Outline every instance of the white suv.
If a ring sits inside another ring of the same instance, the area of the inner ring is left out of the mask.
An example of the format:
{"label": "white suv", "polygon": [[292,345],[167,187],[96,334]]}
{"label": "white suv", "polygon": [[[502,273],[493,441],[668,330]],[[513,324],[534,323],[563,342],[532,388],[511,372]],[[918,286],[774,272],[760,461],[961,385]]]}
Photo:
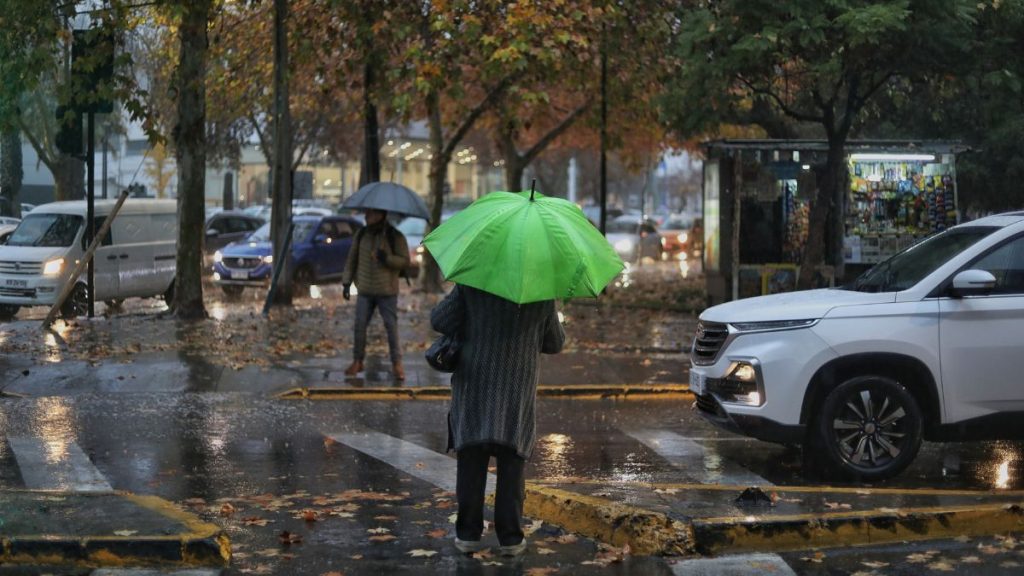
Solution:
{"label": "white suv", "polygon": [[917,454],[921,441],[1021,437],[1024,428],[1024,211],[982,218],[942,232],[870,269],[849,286],[751,298],[715,306],[702,312],[691,351],[690,387],[700,413],[718,425],[767,441],[809,445],[831,468],[865,480],[886,478],[902,471]]}

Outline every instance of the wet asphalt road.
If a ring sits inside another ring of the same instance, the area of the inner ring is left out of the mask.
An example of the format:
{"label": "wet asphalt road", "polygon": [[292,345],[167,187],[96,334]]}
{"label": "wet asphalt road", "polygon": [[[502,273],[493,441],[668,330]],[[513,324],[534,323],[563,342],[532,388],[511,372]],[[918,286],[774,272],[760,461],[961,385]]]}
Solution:
{"label": "wet asphalt road", "polygon": [[[53,369],[74,378],[29,381],[17,390],[35,393],[27,398],[0,398],[0,437],[73,441],[114,489],[161,496],[224,526],[233,540],[234,561],[228,573],[319,574],[442,573],[479,574],[685,574],[674,561],[627,556],[616,562],[616,553],[545,524],[530,537],[534,548],[524,559],[464,558],[450,548],[452,495],[430,480],[432,461],[406,461],[406,470],[362,453],[331,437],[353,431],[376,431],[443,455],[445,450],[446,401],[288,401],[273,396],[288,384],[263,368],[230,369],[195,354],[167,352],[136,363],[100,362],[97,366],[71,356],[53,364],[13,354],[2,359],[8,389],[23,367],[34,377]],[[638,482],[691,483],[838,484],[804,468],[799,449],[762,443],[716,430],[698,417],[686,399],[646,400],[539,400],[537,448],[527,470],[528,478],[558,482],[586,479],[626,485]],[[945,570],[945,560],[955,573],[1013,573],[1020,554],[1003,540],[957,541],[828,552],[820,558],[805,553],[784,554],[779,559],[797,574],[913,574]],[[553,381],[580,374],[614,381],[642,374],[636,381],[685,381],[685,355],[675,349],[690,336],[674,333],[693,320],[669,314],[656,318],[651,338],[630,348],[631,332],[652,332],[651,325],[618,327],[628,335],[621,340],[585,333],[576,337],[592,344],[554,360],[545,368]],[[926,444],[910,470],[878,486],[912,488],[1024,489],[1024,445],[1012,442]],[[346,357],[289,358],[295,378],[327,377],[345,367]],[[654,433],[669,434],[701,449],[684,461],[668,458],[643,441]],[[0,442],[0,489],[26,487],[18,460],[8,441]],[[210,307],[217,322],[231,322],[234,313],[260,305],[255,298],[235,304],[215,299]],[[119,313],[146,319],[163,305],[146,301]],[[31,311],[6,331],[8,336],[25,328],[36,312]],[[283,531],[301,537],[301,542],[282,544]],[[317,309],[317,299],[304,299],[299,307]],[[403,334],[417,334],[423,327],[404,325]]]}

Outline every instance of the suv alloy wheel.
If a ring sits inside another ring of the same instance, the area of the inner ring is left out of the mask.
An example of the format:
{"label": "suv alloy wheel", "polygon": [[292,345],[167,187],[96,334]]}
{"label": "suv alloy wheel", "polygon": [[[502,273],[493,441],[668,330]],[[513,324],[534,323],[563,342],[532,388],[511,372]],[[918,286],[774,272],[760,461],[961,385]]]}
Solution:
{"label": "suv alloy wheel", "polygon": [[916,401],[903,385],[888,377],[871,375],[854,377],[844,382],[829,393],[811,430],[812,444],[819,446],[832,468],[862,480],[874,480],[890,477],[899,473],[913,460],[919,450],[922,438],[922,416]]}

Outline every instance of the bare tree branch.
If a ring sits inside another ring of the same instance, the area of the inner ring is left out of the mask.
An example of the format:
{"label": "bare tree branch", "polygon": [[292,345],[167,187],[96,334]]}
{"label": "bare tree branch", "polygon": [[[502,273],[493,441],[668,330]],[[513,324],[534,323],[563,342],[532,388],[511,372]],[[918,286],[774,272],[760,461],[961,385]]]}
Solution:
{"label": "bare tree branch", "polygon": [[797,120],[809,122],[824,123],[826,119],[822,116],[817,116],[796,110],[788,105],[776,94],[770,90],[759,87],[738,74],[736,78],[754,93],[766,96],[773,100],[785,114]]}
{"label": "bare tree branch", "polygon": [[557,125],[549,131],[530,148],[521,155],[525,165],[528,164],[553,141],[568,129],[592,104],[592,99],[588,99],[587,101],[576,108]]}
{"label": "bare tree branch", "polygon": [[484,98],[473,108],[447,140],[441,153],[446,157],[450,157],[453,152],[455,147],[465,136],[479,117],[485,112],[491,108],[497,99],[512,83],[516,75],[510,75],[502,79],[498,84],[491,88]]}

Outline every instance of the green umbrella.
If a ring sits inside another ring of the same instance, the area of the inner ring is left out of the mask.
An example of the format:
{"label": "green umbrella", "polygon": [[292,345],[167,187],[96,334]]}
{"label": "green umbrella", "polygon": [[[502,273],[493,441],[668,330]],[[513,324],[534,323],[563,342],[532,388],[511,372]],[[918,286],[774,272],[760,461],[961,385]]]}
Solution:
{"label": "green umbrella", "polygon": [[476,201],[430,233],[423,242],[448,280],[480,289],[518,303],[596,296],[625,267],[616,252],[576,205],[565,200],[528,192],[493,192]]}

